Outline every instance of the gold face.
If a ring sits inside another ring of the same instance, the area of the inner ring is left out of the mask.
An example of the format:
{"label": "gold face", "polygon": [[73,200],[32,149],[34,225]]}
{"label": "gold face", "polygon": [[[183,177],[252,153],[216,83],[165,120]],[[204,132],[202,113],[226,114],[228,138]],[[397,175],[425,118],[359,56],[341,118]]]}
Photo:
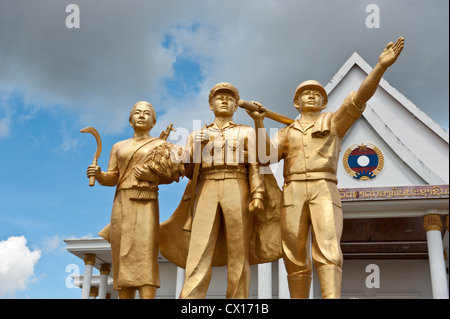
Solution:
{"label": "gold face", "polygon": [[306,89],[302,91],[298,99],[294,103],[299,112],[319,112],[323,110],[326,106],[324,103],[324,98],[318,90],[310,89]]}
{"label": "gold face", "polygon": [[237,109],[237,104],[236,97],[231,92],[227,91],[218,91],[212,98],[210,107],[213,111],[216,116],[224,117],[228,117],[232,116]]}
{"label": "gold face", "polygon": [[136,130],[144,130],[148,131],[152,128],[154,120],[153,118],[151,109],[149,105],[144,104],[140,104],[135,107],[131,116],[130,121],[130,125]]}

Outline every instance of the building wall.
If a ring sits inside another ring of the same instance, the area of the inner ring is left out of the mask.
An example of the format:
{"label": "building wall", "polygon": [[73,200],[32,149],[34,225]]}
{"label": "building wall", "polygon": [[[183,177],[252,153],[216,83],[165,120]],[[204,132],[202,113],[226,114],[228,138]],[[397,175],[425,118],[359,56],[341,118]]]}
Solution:
{"label": "building wall", "polygon": [[[345,260],[343,268],[342,298],[375,299],[433,299],[430,278],[429,261],[425,260]],[[164,262],[160,264],[161,287],[157,292],[157,298],[175,298],[177,268],[173,263]],[[206,298],[225,298],[226,288],[226,267],[215,267]],[[272,298],[277,299],[279,295],[278,261],[274,261],[272,265]],[[251,265],[251,279],[250,298],[258,298],[258,269],[257,265]],[[313,277],[313,295],[315,299],[321,299],[320,285],[314,270]],[[376,266],[379,271],[375,270]]]}
{"label": "building wall", "polygon": [[[343,271],[342,294],[342,298],[379,298],[383,299],[400,298],[422,298],[429,299],[433,298],[431,288],[430,277],[429,260],[352,260],[344,261]],[[368,288],[365,280],[369,280],[369,287],[376,282],[371,278],[376,274],[372,267],[366,270],[368,265],[377,265],[379,270],[379,288]],[[315,296],[321,296],[316,293],[321,288],[315,287]]]}
{"label": "building wall", "polygon": [[[160,262],[160,276],[161,286],[157,291],[157,298],[179,298],[176,294],[176,289],[177,267],[171,263],[166,261],[164,262]],[[220,267],[213,267],[212,276],[206,298],[225,298],[227,285],[227,275],[226,266]],[[258,265],[251,265],[250,298],[258,298]],[[278,280],[276,276],[278,272],[277,262],[274,262],[272,268],[272,275],[273,273],[272,283],[278,285]],[[273,291],[278,296],[278,289],[277,285]]]}

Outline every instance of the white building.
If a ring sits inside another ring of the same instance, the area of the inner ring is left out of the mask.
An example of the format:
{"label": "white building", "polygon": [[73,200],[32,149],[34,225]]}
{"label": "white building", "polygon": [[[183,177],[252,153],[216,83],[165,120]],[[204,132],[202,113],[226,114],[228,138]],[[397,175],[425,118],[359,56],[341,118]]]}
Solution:
{"label": "white building", "polygon": [[[341,244],[344,256],[342,298],[448,298],[448,272],[449,156],[449,135],[416,106],[387,82],[383,78],[376,93],[367,104],[366,110],[344,138],[341,149],[338,173],[339,186],[344,214],[344,228]],[[108,276],[111,262],[110,245],[101,238],[65,240],[69,252],[86,261],[85,274],[74,278],[74,283],[82,289],[82,298],[88,298],[92,291],[92,296],[117,298],[117,293],[112,290],[112,275]],[[328,93],[328,111],[336,111],[350,91],[356,90],[372,68],[355,52],[325,88]],[[282,259],[271,263],[252,266],[251,298],[289,298],[286,276]],[[161,287],[157,293],[157,298],[176,298],[181,290],[184,271],[160,256]],[[213,269],[213,277],[206,298],[224,298],[226,287],[226,267],[218,267]],[[314,275],[310,298],[320,298],[320,286]],[[101,274],[93,274],[93,269],[98,269]],[[282,183],[281,175],[278,180]]]}

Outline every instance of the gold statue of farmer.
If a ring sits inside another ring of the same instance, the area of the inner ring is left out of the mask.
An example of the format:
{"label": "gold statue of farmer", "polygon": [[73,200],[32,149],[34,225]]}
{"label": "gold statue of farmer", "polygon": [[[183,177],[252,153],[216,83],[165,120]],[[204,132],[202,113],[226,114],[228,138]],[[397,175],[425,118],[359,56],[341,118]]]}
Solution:
{"label": "gold statue of farmer", "polygon": [[150,136],[150,132],[156,122],[156,114],[152,105],[144,100],[135,104],[130,113],[129,122],[134,131],[133,137],[115,144],[112,148],[107,171],[102,171],[98,165],[90,165],[87,170],[87,177],[94,177],[102,186],[116,186],[116,190],[112,209],[111,222],[98,234],[111,243],[112,262],[114,289],[119,291],[119,299],[133,299],[137,289],[141,299],[155,298],[156,290],[160,285],[158,262],[159,244],[159,221],[158,184],[166,184],[176,180],[185,173],[183,164],[166,163],[171,160],[166,155],[173,145],[159,138]]}

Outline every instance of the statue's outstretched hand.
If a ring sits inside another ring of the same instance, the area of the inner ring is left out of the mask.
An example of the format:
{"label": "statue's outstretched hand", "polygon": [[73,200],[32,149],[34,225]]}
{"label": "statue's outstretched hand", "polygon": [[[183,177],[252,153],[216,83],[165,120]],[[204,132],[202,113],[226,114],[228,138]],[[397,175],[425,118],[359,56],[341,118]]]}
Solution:
{"label": "statue's outstretched hand", "polygon": [[403,37],[399,37],[395,44],[391,41],[386,47],[381,54],[379,58],[378,63],[385,68],[389,67],[395,62],[402,51],[404,46],[404,41],[405,41]]}

